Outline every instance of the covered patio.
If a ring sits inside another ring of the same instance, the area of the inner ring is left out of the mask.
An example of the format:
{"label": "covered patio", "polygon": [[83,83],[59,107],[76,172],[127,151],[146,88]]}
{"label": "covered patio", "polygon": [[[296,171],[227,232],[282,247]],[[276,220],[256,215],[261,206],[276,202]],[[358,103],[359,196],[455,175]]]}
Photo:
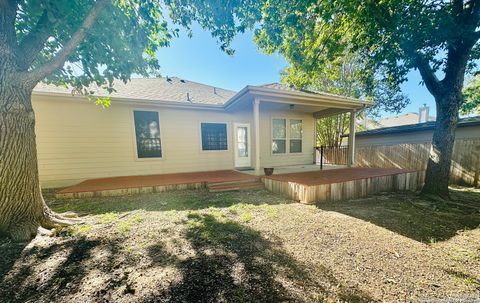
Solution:
{"label": "covered patio", "polygon": [[[347,166],[352,167],[355,161],[355,114],[367,107],[371,106],[372,102],[325,93],[302,90],[276,83],[260,86],[247,86],[230,99],[225,105],[226,112],[246,112],[252,114],[252,135],[240,135],[235,131],[235,140],[242,136],[242,142],[234,142],[236,152],[235,157],[236,167],[249,166],[253,169],[256,175],[262,175],[265,167],[279,168],[283,167],[304,165],[314,163],[317,133],[317,124],[315,120],[348,112],[350,116],[349,133],[353,135],[348,138],[348,155]],[[245,142],[249,142],[246,154],[253,157],[244,165],[237,165],[238,156],[237,143],[244,146]]]}

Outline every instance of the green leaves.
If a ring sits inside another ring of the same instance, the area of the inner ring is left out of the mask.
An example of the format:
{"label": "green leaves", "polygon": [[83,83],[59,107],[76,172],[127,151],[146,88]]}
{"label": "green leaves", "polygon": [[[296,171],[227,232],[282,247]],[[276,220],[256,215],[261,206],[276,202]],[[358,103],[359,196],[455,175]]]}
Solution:
{"label": "green leaves", "polygon": [[[169,28],[169,24],[185,27],[189,33],[193,22],[197,22],[217,39],[220,48],[228,54],[234,53],[230,46],[236,34],[248,30],[254,30],[256,43],[261,50],[269,54],[277,52],[284,56],[291,65],[288,75],[294,69],[296,78],[290,82],[305,82],[306,77],[314,77],[308,83],[323,76],[336,81],[328,70],[346,57],[355,54],[357,71],[353,78],[357,91],[348,94],[376,99],[383,96],[391,100],[385,108],[400,109],[407,99],[401,96],[399,88],[409,70],[423,67],[433,80],[435,73],[445,73],[448,59],[446,55],[459,43],[477,38],[476,27],[479,11],[475,6],[456,6],[454,1],[384,0],[380,1],[350,0],[321,1],[315,0],[224,0],[114,0],[103,12],[81,45],[67,59],[75,68],[66,66],[48,77],[49,82],[83,87],[93,82],[99,85],[111,85],[114,78],[127,81],[132,74],[144,76],[157,74],[159,67],[155,54],[158,48],[169,46],[169,40],[178,35],[178,28]],[[35,53],[35,61],[24,68],[31,70],[50,61],[68,41],[83,21],[94,0],[20,0],[18,4],[16,28],[17,40],[30,42],[27,37],[32,36],[45,38],[40,48],[25,48]],[[480,52],[474,44],[473,51],[468,53],[469,68],[476,68],[474,61],[480,57]],[[172,23],[166,23],[166,12]]]}
{"label": "green leaves", "polygon": [[343,56],[328,61],[316,62],[315,66],[312,70],[310,65],[295,64],[285,69],[282,73],[282,82],[293,85],[297,87],[317,91],[321,91],[355,98],[359,98],[375,102],[374,107],[367,110],[370,115],[375,115],[380,111],[398,112],[406,106],[409,102],[408,97],[401,93],[400,87],[394,83],[389,83],[385,77],[380,73],[366,67],[366,64],[360,55],[346,52]]}
{"label": "green leaves", "polygon": [[[116,0],[106,7],[96,21],[94,26],[88,30],[86,38],[67,59],[69,63],[49,76],[46,81],[50,83],[69,85],[78,88],[88,86],[91,82],[101,86],[106,85],[111,86],[114,79],[128,80],[132,74],[146,76],[155,73],[159,67],[158,61],[155,56],[156,49],[167,46],[172,35],[164,19],[160,2],[153,0]],[[63,47],[80,27],[95,1],[89,0],[78,0],[74,1],[62,0],[49,1],[20,1],[16,25],[17,40],[22,41],[30,35],[44,38],[40,46],[32,64],[26,67],[31,70],[41,65],[47,64]],[[44,12],[48,18],[49,27],[39,27],[38,22]]]}
{"label": "green leaves", "polygon": [[[291,83],[300,82],[300,86],[318,84],[322,77],[335,82],[329,70],[349,54],[355,54],[358,73],[352,79],[359,91],[352,94],[361,95],[368,99],[380,100],[386,110],[398,111],[406,104],[406,97],[401,94],[400,86],[406,79],[407,73],[412,69],[423,69],[422,77],[431,91],[437,75],[449,72],[454,76],[461,70],[461,58],[457,67],[447,69],[449,57],[466,58],[472,63],[480,57],[477,47],[470,51],[471,43],[476,44],[479,35],[475,32],[479,19],[479,8],[474,4],[464,5],[462,1],[452,1],[385,0],[379,1],[351,0],[317,1],[295,1],[267,0],[262,9],[262,18],[256,30],[255,41],[264,52],[269,53],[280,52],[291,65],[284,80]],[[329,90],[330,85],[321,84],[322,90]],[[476,68],[475,64],[469,64],[467,68]]]}
{"label": "green leaves", "polygon": [[238,32],[243,32],[247,29],[252,29],[256,21],[260,20],[261,14],[262,1],[250,0],[231,0],[227,1],[215,0],[203,1],[205,0],[166,0],[164,1],[170,12],[170,17],[175,24],[182,26],[190,30],[193,22],[197,22],[205,29],[211,32],[212,36],[217,39],[221,49],[232,56],[235,51],[229,46]]}
{"label": "green leaves", "polygon": [[480,78],[477,74],[464,88],[462,93],[463,97],[463,102],[461,106],[460,112],[465,115],[472,114],[480,114]]}

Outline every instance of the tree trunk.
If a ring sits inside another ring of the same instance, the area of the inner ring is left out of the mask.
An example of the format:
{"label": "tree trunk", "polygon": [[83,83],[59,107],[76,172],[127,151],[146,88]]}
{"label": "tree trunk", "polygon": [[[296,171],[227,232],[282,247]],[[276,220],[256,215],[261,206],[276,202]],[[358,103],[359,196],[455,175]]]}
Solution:
{"label": "tree trunk", "polygon": [[452,88],[445,90],[445,93],[436,97],[437,118],[433,134],[432,143],[426,174],[425,184],[422,190],[422,195],[433,196],[438,196],[444,199],[449,199],[449,192],[448,188],[452,155],[455,138],[455,131],[457,126],[459,109],[461,102],[461,89]]}
{"label": "tree trunk", "polygon": [[50,211],[43,199],[39,182],[35,133],[35,117],[31,102],[32,88],[22,83],[20,76],[10,73],[0,74],[0,233],[5,234],[18,241],[28,240],[36,236],[39,226],[50,229],[57,225],[67,225],[71,224],[66,219]]}
{"label": "tree trunk", "polygon": [[7,234],[17,240],[24,240],[33,237],[44,218],[45,206],[42,196],[39,183],[34,125],[35,127],[35,118],[31,103],[31,89],[24,88],[8,76],[10,80],[4,78],[0,80],[0,178],[1,182],[0,193],[0,231]]}

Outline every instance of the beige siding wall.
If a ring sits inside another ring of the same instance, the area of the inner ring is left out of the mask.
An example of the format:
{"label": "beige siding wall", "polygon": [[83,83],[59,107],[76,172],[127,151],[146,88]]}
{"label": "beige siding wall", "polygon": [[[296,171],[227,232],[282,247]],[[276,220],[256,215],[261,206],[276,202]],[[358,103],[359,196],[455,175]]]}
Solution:
{"label": "beige siding wall", "polygon": [[[232,169],[234,164],[233,139],[233,122],[251,122],[251,112],[237,112],[230,114],[222,112],[199,110],[188,110],[153,107],[135,107],[113,103],[109,108],[105,109],[82,100],[68,101],[55,98],[34,97],[34,106],[37,122],[36,130],[40,179],[43,187],[53,187],[69,185],[87,179],[113,176],[158,174],[167,173]],[[163,159],[136,159],[133,117],[133,109],[154,110],[159,111]],[[229,151],[202,151],[200,139],[200,122],[227,122]]]}
{"label": "beige siding wall", "polygon": [[[192,110],[150,106],[133,106],[113,103],[109,108],[103,109],[78,97],[48,97],[34,96],[33,103],[36,115],[36,131],[40,180],[43,187],[59,187],[74,184],[86,179],[116,176],[139,175],[230,169],[234,168],[233,126],[235,122],[251,124],[252,166],[254,165],[254,130],[252,109],[248,108],[230,113],[210,110]],[[263,110],[261,114],[261,167],[312,163],[313,132],[314,123],[311,114],[296,114],[291,112]],[[134,109],[159,111],[163,159],[136,159],[133,114]],[[271,119],[274,117],[303,119],[303,153],[299,154],[271,155]],[[229,151],[201,151],[200,122],[227,122]]]}
{"label": "beige siding wall", "polygon": [[[314,133],[314,119],[312,113],[300,113],[292,111],[282,111],[264,110],[260,109],[260,133],[261,151],[260,155],[262,167],[271,167],[306,164],[311,164],[313,161]],[[283,154],[272,154],[272,118],[301,119],[303,123],[302,153],[288,153],[288,148],[289,144],[287,141],[287,153]]]}

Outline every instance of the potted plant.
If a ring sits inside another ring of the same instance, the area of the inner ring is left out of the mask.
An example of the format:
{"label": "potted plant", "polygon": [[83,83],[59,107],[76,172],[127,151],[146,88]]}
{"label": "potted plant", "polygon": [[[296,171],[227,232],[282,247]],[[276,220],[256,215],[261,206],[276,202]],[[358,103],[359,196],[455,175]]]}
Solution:
{"label": "potted plant", "polygon": [[274,168],[272,167],[265,167],[264,170],[265,175],[268,176],[272,175],[274,170]]}

